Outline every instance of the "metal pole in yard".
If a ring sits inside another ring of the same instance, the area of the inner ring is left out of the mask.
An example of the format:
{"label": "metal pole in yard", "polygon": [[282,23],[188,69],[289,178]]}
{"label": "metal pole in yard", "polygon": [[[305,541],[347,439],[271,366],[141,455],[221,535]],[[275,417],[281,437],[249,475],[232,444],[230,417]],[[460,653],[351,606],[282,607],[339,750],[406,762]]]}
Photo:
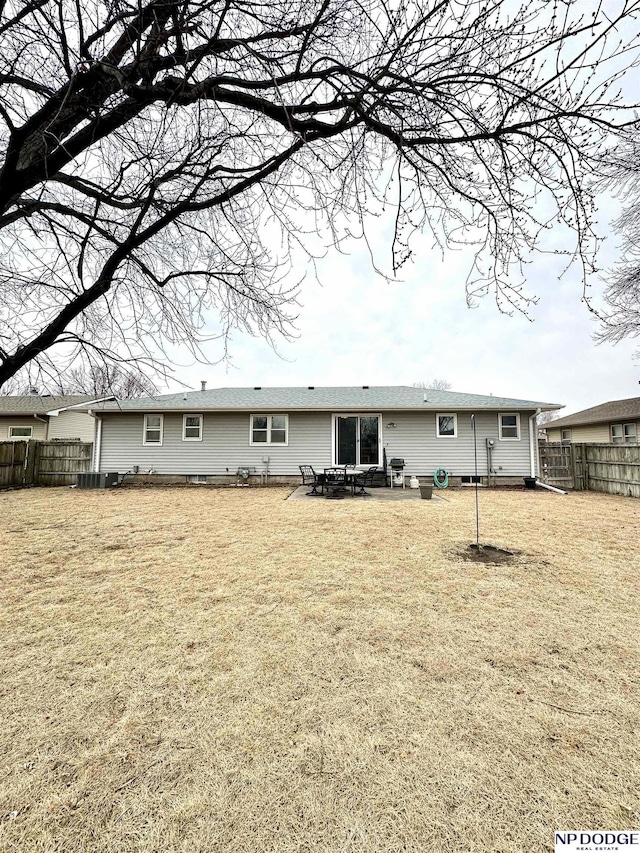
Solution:
{"label": "metal pole in yard", "polygon": [[479,512],[478,489],[478,471],[477,448],[476,423],[475,415],[471,414],[471,423],[473,432],[474,448],[475,478],[474,476],[475,484],[475,500],[476,522],[476,547],[479,548]]}

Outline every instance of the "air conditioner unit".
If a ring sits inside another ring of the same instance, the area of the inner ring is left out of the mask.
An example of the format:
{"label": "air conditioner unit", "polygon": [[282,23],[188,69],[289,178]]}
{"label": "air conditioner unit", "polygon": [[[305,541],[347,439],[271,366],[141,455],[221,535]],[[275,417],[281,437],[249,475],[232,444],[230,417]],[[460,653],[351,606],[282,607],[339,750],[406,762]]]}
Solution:
{"label": "air conditioner unit", "polygon": [[77,487],[81,489],[103,489],[117,486],[118,482],[118,472],[84,472],[78,474]]}

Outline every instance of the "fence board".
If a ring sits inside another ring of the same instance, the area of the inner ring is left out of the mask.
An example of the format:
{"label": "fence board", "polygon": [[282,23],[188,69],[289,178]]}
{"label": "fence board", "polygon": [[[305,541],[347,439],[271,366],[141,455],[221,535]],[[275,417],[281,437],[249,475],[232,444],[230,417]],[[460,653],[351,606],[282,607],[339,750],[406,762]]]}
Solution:
{"label": "fence board", "polygon": [[77,474],[91,469],[93,444],[89,443],[71,442],[39,442],[36,467],[35,483],[39,485],[71,485],[77,483]]}
{"label": "fence board", "polygon": [[545,482],[560,488],[573,488],[574,482],[572,459],[572,446],[567,443],[548,442],[540,444],[540,457],[541,479]]}
{"label": "fence board", "polygon": [[76,484],[78,473],[91,470],[93,444],[78,442],[44,442],[36,440],[0,442],[0,488],[34,485],[50,485],[55,486]]}
{"label": "fence board", "polygon": [[598,444],[584,445],[585,460],[589,489],[605,493],[635,497],[640,497],[640,445]]}
{"label": "fence board", "polygon": [[592,490],[611,494],[640,497],[640,445],[614,444],[580,444],[540,443],[541,478],[550,484],[578,490]]}
{"label": "fence board", "polygon": [[25,461],[27,454],[27,446],[28,442],[22,441],[0,442],[0,488],[4,488],[23,485],[24,481]]}

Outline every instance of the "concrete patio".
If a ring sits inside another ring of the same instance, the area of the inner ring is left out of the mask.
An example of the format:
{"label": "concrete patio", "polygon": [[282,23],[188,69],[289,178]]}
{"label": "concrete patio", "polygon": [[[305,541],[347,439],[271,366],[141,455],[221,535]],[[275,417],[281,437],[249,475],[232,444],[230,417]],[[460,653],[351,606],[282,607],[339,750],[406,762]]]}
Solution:
{"label": "concrete patio", "polygon": [[[365,502],[376,501],[421,501],[420,489],[379,487],[372,487],[367,490],[371,496],[353,497],[350,492],[345,493],[343,499],[347,501],[361,501]],[[302,485],[294,490],[287,500],[317,501],[324,500],[341,500],[334,498],[330,498],[326,495],[312,496],[308,494],[311,489],[311,485]],[[435,488],[431,501],[422,501],[426,504],[443,504],[447,498],[436,493]]]}

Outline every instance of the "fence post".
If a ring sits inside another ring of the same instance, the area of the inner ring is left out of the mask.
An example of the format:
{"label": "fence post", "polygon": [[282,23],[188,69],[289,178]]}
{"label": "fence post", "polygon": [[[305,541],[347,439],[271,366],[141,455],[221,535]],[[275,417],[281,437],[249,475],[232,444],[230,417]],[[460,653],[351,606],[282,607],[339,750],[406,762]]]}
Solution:
{"label": "fence post", "polygon": [[39,481],[40,458],[41,454],[41,444],[42,444],[39,440],[35,445],[33,457],[33,463],[32,481],[34,485],[42,485]]}
{"label": "fence post", "polygon": [[33,485],[34,481],[35,459],[38,442],[31,438],[27,443],[26,454],[23,476],[23,486]]}
{"label": "fence post", "polygon": [[583,445],[571,443],[570,447],[571,449],[571,465],[575,491],[576,490],[584,490],[583,473]]}

